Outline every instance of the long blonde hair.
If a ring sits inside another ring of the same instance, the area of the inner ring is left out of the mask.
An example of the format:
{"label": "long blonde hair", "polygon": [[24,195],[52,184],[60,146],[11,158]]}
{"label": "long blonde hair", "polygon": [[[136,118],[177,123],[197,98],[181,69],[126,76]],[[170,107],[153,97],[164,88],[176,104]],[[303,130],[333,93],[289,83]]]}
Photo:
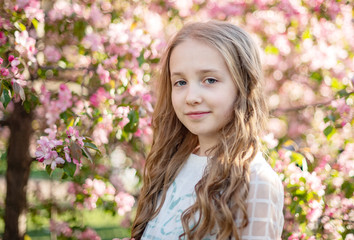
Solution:
{"label": "long blonde hair", "polygon": [[[240,229],[245,227],[248,223],[246,200],[249,189],[249,166],[259,149],[259,142],[258,137],[265,125],[267,117],[267,109],[264,98],[262,69],[257,46],[246,32],[234,25],[229,23],[216,21],[210,21],[206,23],[193,23],[185,25],[171,40],[161,60],[161,70],[157,90],[158,96],[153,117],[152,125],[154,133],[152,147],[146,161],[143,179],[144,183],[139,197],[136,217],[132,227],[132,237],[140,239],[148,222],[158,214],[164,202],[167,190],[174,180],[188,157],[198,145],[198,137],[194,135],[180,122],[175,113],[171,101],[170,56],[176,46],[187,39],[195,39],[208,44],[218,50],[223,57],[237,88],[237,96],[234,107],[234,117],[220,130],[220,142],[209,151],[211,160],[201,179],[195,186],[196,202],[182,213],[181,219],[184,231],[180,236],[189,239],[201,239],[217,229],[217,239],[226,239],[230,237],[240,240]],[[195,216],[200,216],[190,230],[189,223],[193,223]],[[241,215],[241,224],[235,225],[235,219]]]}

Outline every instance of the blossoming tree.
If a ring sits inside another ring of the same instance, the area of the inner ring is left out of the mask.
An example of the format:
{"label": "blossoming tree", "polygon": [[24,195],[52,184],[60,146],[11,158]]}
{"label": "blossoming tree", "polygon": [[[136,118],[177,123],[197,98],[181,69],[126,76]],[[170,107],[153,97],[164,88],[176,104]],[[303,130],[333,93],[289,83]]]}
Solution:
{"label": "blossoming tree", "polygon": [[[278,172],[283,181],[286,195],[284,211],[286,219],[283,237],[290,239],[353,239],[353,188],[351,181],[354,171],[352,162],[354,153],[353,124],[354,43],[353,8],[347,1],[333,0],[316,1],[262,0],[237,1],[226,0],[140,1],[72,0],[41,1],[37,0],[1,0],[0,31],[0,98],[2,105],[0,134],[2,140],[7,142],[7,149],[0,145],[0,153],[7,158],[7,188],[4,239],[23,239],[25,233],[26,187],[32,161],[45,167],[48,173],[59,172],[63,181],[70,181],[68,192],[72,197],[73,208],[86,209],[102,208],[109,212],[127,216],[126,223],[129,227],[130,213],[137,195],[145,155],[151,142],[150,116],[153,110],[153,85],[160,54],[168,37],[179,29],[184,22],[199,20],[216,19],[233,22],[251,32],[261,49],[266,79],[266,91],[269,96],[270,115],[269,128],[263,139],[268,148],[269,161]],[[74,221],[60,222],[51,216],[51,232],[62,239],[101,239],[93,230]]]}

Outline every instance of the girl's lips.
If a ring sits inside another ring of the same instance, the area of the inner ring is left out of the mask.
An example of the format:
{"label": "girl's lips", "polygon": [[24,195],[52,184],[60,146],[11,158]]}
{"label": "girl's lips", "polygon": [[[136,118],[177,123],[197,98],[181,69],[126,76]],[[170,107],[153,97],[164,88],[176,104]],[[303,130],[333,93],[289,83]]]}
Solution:
{"label": "girl's lips", "polygon": [[192,119],[199,119],[205,116],[210,113],[209,111],[205,111],[203,112],[190,112],[186,113],[187,116]]}

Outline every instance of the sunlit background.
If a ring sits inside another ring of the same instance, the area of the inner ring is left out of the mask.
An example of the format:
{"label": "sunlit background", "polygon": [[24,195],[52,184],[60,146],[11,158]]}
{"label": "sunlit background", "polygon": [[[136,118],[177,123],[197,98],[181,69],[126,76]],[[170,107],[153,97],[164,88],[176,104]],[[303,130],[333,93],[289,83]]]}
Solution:
{"label": "sunlit background", "polygon": [[285,195],[283,239],[354,239],[353,184],[354,129],[353,124],[354,45],[353,2],[342,0],[180,0],[170,1],[154,0],[146,1],[70,0],[47,1],[33,0],[1,0],[0,25],[0,204],[0,235],[4,239],[108,239],[130,237],[130,227],[141,182],[142,167],[152,139],[151,116],[155,100],[154,85],[158,72],[159,58],[169,38],[187,22],[215,19],[231,22],[247,30],[259,45],[263,62],[270,115],[268,130],[264,133],[263,140],[268,161],[278,173],[284,184]]}

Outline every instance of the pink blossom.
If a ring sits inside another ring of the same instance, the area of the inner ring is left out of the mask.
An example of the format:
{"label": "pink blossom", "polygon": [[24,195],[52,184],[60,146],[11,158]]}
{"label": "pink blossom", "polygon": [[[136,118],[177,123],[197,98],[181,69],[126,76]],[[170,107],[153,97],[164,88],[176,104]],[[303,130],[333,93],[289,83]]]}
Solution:
{"label": "pink blossom", "polygon": [[7,39],[6,35],[2,32],[0,30],[0,46],[5,44],[7,40]]}
{"label": "pink blossom", "polygon": [[349,176],[352,177],[354,176],[354,168],[353,164],[354,156],[354,143],[347,143],[344,150],[339,156],[337,162],[339,166],[340,170],[340,171]]}
{"label": "pink blossom", "polygon": [[4,76],[8,76],[9,74],[9,70],[6,68],[2,68],[0,71],[1,75]]}
{"label": "pink blossom", "polygon": [[71,162],[70,150],[67,146],[63,148],[65,149],[64,150],[65,158],[67,162]]}
{"label": "pink blossom", "polygon": [[103,28],[107,27],[107,26],[111,21],[111,16],[108,14],[102,14],[102,12],[100,10],[96,5],[97,4],[93,4],[91,8],[90,16],[89,17],[93,25],[94,26],[98,28]]}
{"label": "pink blossom", "polygon": [[140,138],[145,144],[150,144],[152,141],[152,134],[151,123],[151,119],[149,118],[139,118],[139,126],[138,130],[134,133],[134,136],[136,136]]}
{"label": "pink blossom", "polygon": [[[82,186],[87,189],[91,189],[93,186],[93,180],[89,178],[88,177],[85,181],[85,184]],[[87,191],[86,193],[88,193]]]}
{"label": "pink blossom", "polygon": [[143,18],[145,23],[145,25],[149,33],[153,36],[157,36],[162,33],[161,32],[163,28],[163,26],[162,19],[160,15],[154,12],[150,11],[146,11]]}
{"label": "pink blossom", "polygon": [[127,212],[131,211],[132,208],[135,202],[134,197],[129,194],[128,194],[124,192],[120,192],[116,195],[115,199],[118,209],[118,213],[119,215],[123,215]]}
{"label": "pink blossom", "polygon": [[120,44],[124,44],[128,42],[129,37],[128,32],[129,32],[128,25],[123,23],[111,23],[108,28],[107,34],[110,43]]}
{"label": "pink blossom", "polygon": [[72,140],[73,141],[74,141],[78,144],[79,144],[80,147],[83,147],[84,145],[83,140],[84,138],[79,136],[79,131],[73,127],[70,126],[66,132],[68,138]]}
{"label": "pink blossom", "polygon": [[51,21],[61,20],[64,16],[71,16],[73,12],[73,11],[77,12],[79,12],[74,10],[77,10],[77,5],[74,9],[69,1],[62,0],[59,0],[57,1],[56,1],[53,7],[49,12],[48,14]]}
{"label": "pink blossom", "polygon": [[22,56],[27,57],[30,61],[35,62],[36,60],[34,56],[37,51],[35,47],[36,40],[34,38],[30,37],[27,31],[25,30],[21,32],[15,31],[15,40],[17,44],[16,44],[15,48]]}
{"label": "pink blossom", "polygon": [[96,209],[97,207],[96,202],[97,204],[98,196],[93,194],[91,195],[90,196],[85,198],[84,201],[84,207],[90,210]]}
{"label": "pink blossom", "polygon": [[11,72],[17,75],[18,73],[18,68],[16,67],[11,67]]}
{"label": "pink blossom", "polygon": [[39,96],[40,100],[43,105],[48,104],[50,101],[51,94],[46,88],[44,84],[42,84],[41,87]]}
{"label": "pink blossom", "polygon": [[46,58],[49,62],[53,62],[54,63],[59,61],[61,57],[61,55],[57,48],[53,46],[46,46],[45,51],[44,49],[44,53],[46,57]]}
{"label": "pink blossom", "polygon": [[290,43],[287,36],[285,35],[279,35],[279,34],[274,36],[269,40],[271,40],[280,52],[283,55],[287,55],[291,52]]}
{"label": "pink blossom", "polygon": [[44,13],[42,9],[41,10],[40,2],[37,0],[30,0],[28,5],[24,7],[24,11],[26,15],[27,18],[31,20],[35,18],[39,21],[42,22],[44,21]]}
{"label": "pink blossom", "polygon": [[97,233],[92,229],[91,228],[87,228],[77,236],[77,239],[80,240],[101,240],[101,239]]}
{"label": "pink blossom", "polygon": [[275,138],[274,139],[274,134],[272,133],[270,133],[266,135],[263,138],[263,139],[267,144],[268,148],[274,148],[278,145],[279,141]]}
{"label": "pink blossom", "polygon": [[109,93],[105,91],[106,90],[102,87],[101,87],[92,95],[91,95],[90,99],[90,103],[95,107],[99,107],[99,105],[105,101],[110,98]]}
{"label": "pink blossom", "polygon": [[59,108],[61,112],[63,112],[68,108],[72,106],[72,95],[70,89],[65,84],[61,84],[59,88],[58,98],[59,98],[57,102],[56,103],[57,107]]}
{"label": "pink blossom", "polygon": [[349,113],[350,109],[350,106],[347,105],[345,99],[342,98],[331,102],[332,107],[336,108],[340,114],[347,113]]}
{"label": "pink blossom", "polygon": [[101,51],[101,53],[104,49],[103,42],[103,37],[96,33],[90,33],[85,36],[82,41],[83,45],[87,48],[91,48],[92,51]]}
{"label": "pink blossom", "polygon": [[18,7],[18,8],[22,9],[26,6],[28,5],[31,0],[16,0],[16,4]]}
{"label": "pink blossom", "polygon": [[47,138],[49,137],[41,136],[39,140],[37,142],[38,145],[37,150],[35,153],[36,157],[39,162],[43,162],[44,165],[50,165],[52,169],[56,168],[57,164],[64,164],[65,162],[62,158],[58,156],[58,154],[55,149],[56,146],[61,145],[64,143],[60,140],[52,139]]}
{"label": "pink blossom", "polygon": [[63,235],[63,236],[67,237],[71,237],[73,232],[71,228],[70,228],[68,223],[64,222],[58,222],[51,219],[50,222],[50,231],[55,234],[59,236]]}
{"label": "pink blossom", "polygon": [[110,186],[107,186],[105,193],[106,194],[110,195],[114,195],[116,191],[114,187],[112,185],[108,185]]}
{"label": "pink blossom", "polygon": [[310,209],[307,213],[306,217],[309,222],[312,223],[317,222],[320,217],[321,217],[322,213],[323,204],[321,204],[321,202],[314,200],[310,200],[308,206],[309,204]]}
{"label": "pink blossom", "polygon": [[109,83],[110,79],[110,76],[108,71],[103,68],[101,64],[99,64],[97,70],[97,74],[98,74],[101,81],[101,84],[104,84]]}
{"label": "pink blossom", "polygon": [[97,195],[98,197],[103,196],[106,191],[106,186],[105,182],[102,182],[104,181],[98,179],[94,179],[93,182],[92,186],[93,188],[93,193]]}
{"label": "pink blossom", "polygon": [[3,60],[0,56],[0,66],[3,62]]}
{"label": "pink blossom", "polygon": [[121,118],[121,121],[119,122],[119,126],[122,128],[129,122],[128,115],[130,111],[130,108],[128,107],[123,106],[119,106],[115,111],[115,115],[119,118]]}
{"label": "pink blossom", "polygon": [[190,15],[190,9],[191,9],[193,5],[193,1],[187,0],[179,0],[174,2],[175,6],[179,11],[179,15],[182,17],[186,17],[186,16]]}
{"label": "pink blossom", "polygon": [[20,64],[20,62],[18,58],[16,58],[18,57],[14,58],[9,62],[11,62],[11,66],[14,68]]}
{"label": "pink blossom", "polygon": [[117,58],[119,56],[115,55],[109,58],[104,60],[103,63],[106,68],[115,68],[115,64],[116,65],[118,61]]}
{"label": "pink blossom", "polygon": [[104,115],[101,122],[97,124],[97,125],[93,132],[92,136],[95,142],[99,145],[108,143],[108,135],[112,132],[113,128],[112,123],[112,119],[110,116]]}
{"label": "pink blossom", "polygon": [[56,125],[52,125],[51,128],[48,128],[43,131],[48,134],[48,138],[52,140],[55,140],[57,132],[57,127]]}

